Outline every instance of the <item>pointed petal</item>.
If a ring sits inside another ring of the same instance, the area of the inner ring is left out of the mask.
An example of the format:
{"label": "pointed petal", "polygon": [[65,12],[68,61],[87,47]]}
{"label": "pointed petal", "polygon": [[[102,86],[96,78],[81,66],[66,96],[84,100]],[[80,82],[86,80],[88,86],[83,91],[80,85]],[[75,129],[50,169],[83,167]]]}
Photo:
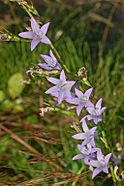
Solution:
{"label": "pointed petal", "polygon": [[50,52],[49,52],[51,57],[53,61],[58,62],[55,56],[52,51],[51,49]]}
{"label": "pointed petal", "polygon": [[72,159],[72,160],[76,160],[81,159],[85,157],[83,154],[77,154],[79,155],[75,155]]}
{"label": "pointed petal", "polygon": [[56,93],[58,91],[56,86],[54,86],[50,88],[44,93],[53,95],[53,93]]}
{"label": "pointed petal", "polygon": [[31,21],[31,27],[33,31],[33,32],[37,33],[39,30],[39,26],[35,19],[32,17],[30,21]]}
{"label": "pointed petal", "polygon": [[52,43],[51,42],[47,36],[44,36],[41,40],[41,42],[46,44],[51,45]]}
{"label": "pointed petal", "polygon": [[103,112],[103,111],[107,109],[107,107],[102,107],[101,111],[102,109],[102,114]]}
{"label": "pointed petal", "polygon": [[65,96],[65,92],[61,91],[60,91],[58,95],[58,102],[59,104],[64,100]]}
{"label": "pointed petal", "polygon": [[33,49],[41,42],[39,40],[32,40],[31,45],[31,51],[35,50]]}
{"label": "pointed petal", "polygon": [[49,27],[50,22],[49,22],[45,24],[41,27],[40,31],[41,31],[45,36],[47,32]]}
{"label": "pointed petal", "polygon": [[68,90],[70,90],[75,83],[75,81],[67,81],[68,86]]}
{"label": "pointed petal", "polygon": [[100,167],[101,165],[99,161],[97,160],[91,160],[90,163],[91,166],[94,167]]}
{"label": "pointed petal", "polygon": [[76,94],[79,98],[83,96],[83,94],[79,89],[75,88],[75,92]]}
{"label": "pointed petal", "polygon": [[48,81],[54,84],[58,84],[60,80],[59,79],[50,77],[46,77]]}
{"label": "pointed petal", "polygon": [[88,132],[89,130],[85,119],[84,121],[83,119],[82,123],[82,127],[84,131],[84,132]]}
{"label": "pointed petal", "polygon": [[51,60],[51,57],[47,55],[41,54],[40,55],[48,65]]}
{"label": "pointed petal", "polygon": [[89,98],[93,90],[93,88],[88,89],[85,93],[84,92],[85,96],[87,96]]}
{"label": "pointed petal", "polygon": [[95,168],[92,175],[92,179],[94,179],[102,170],[99,168]]}
{"label": "pointed petal", "polygon": [[93,137],[90,142],[90,143],[92,147],[96,147],[96,145]]}
{"label": "pointed petal", "polygon": [[20,33],[17,35],[23,38],[32,39],[33,39],[33,33],[28,31]]}
{"label": "pointed petal", "polygon": [[91,113],[91,116],[93,112],[94,114],[94,109],[95,111],[94,106],[94,104],[92,108],[92,106],[90,107],[86,107],[86,108],[90,115]]}
{"label": "pointed petal", "polygon": [[61,65],[57,62],[55,68],[59,70],[61,70],[62,69]]}
{"label": "pointed petal", "polygon": [[47,70],[52,70],[54,68],[49,67],[48,64],[44,63],[39,63],[38,65],[39,67],[44,69]]}
{"label": "pointed petal", "polygon": [[99,124],[97,123],[100,122],[102,119],[102,115],[101,117],[99,116],[95,116],[93,120],[95,124]]}
{"label": "pointed petal", "polygon": [[90,107],[94,107],[93,103],[89,100],[88,100],[85,105],[86,108]]}
{"label": "pointed petal", "polygon": [[94,134],[97,128],[98,127],[94,127],[90,129],[91,133]]}
{"label": "pointed petal", "polygon": [[101,160],[102,158],[103,160],[104,155],[103,155],[101,150],[100,149],[97,153],[97,158],[100,162]]}
{"label": "pointed petal", "polygon": [[78,98],[74,97],[76,98],[68,98],[66,101],[71,104],[78,105]]}
{"label": "pointed petal", "polygon": [[60,75],[60,79],[63,81],[66,81],[66,78],[64,70],[62,70]]}
{"label": "pointed petal", "polygon": [[112,153],[109,153],[109,154],[105,156],[105,160],[107,164],[108,163],[112,155]]}
{"label": "pointed petal", "polygon": [[79,116],[81,112],[82,108],[83,110],[84,105],[78,105],[76,108],[77,115]]}
{"label": "pointed petal", "polygon": [[101,108],[102,100],[102,98],[101,98],[97,101],[96,106],[96,108]]}
{"label": "pointed petal", "polygon": [[107,174],[109,173],[108,168],[108,166],[107,166],[103,168],[103,172]]}
{"label": "pointed petal", "polygon": [[83,133],[79,133],[77,134],[72,136],[72,138],[79,140],[85,139],[85,134]]}

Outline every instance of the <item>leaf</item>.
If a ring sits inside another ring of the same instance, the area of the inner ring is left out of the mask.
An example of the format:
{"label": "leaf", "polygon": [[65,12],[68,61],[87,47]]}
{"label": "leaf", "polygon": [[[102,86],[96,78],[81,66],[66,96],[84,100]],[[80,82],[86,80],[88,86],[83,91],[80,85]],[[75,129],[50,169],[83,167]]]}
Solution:
{"label": "leaf", "polygon": [[12,75],[8,82],[8,90],[11,97],[11,98],[15,98],[20,95],[23,90],[24,86],[21,82],[21,81],[23,78],[21,74],[19,73],[14,73],[16,74]]}
{"label": "leaf", "polygon": [[9,100],[5,100],[1,105],[1,109],[4,111],[10,110],[13,109],[14,105],[14,103],[13,102]]}
{"label": "leaf", "polygon": [[5,99],[5,95],[3,91],[1,89],[0,92],[0,102],[1,102]]}

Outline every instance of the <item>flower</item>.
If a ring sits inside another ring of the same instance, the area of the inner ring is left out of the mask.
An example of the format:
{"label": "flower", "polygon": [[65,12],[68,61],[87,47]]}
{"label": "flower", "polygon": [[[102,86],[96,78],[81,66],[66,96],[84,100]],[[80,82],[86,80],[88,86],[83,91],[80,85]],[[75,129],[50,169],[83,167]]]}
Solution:
{"label": "flower", "polygon": [[41,42],[46,44],[51,45],[51,41],[49,39],[46,35],[48,28],[50,23],[48,23],[44,24],[40,29],[40,27],[34,18],[32,17],[30,21],[31,21],[31,25],[32,31],[28,31],[20,33],[19,32],[19,36],[23,38],[32,39],[31,46],[31,51]]}
{"label": "flower", "polygon": [[73,98],[67,99],[67,103],[68,102],[72,104],[77,105],[76,109],[77,115],[80,115],[81,111],[84,107],[90,107],[91,104],[92,106],[91,100],[90,102],[89,98],[92,92],[93,88],[88,89],[85,93],[83,93],[79,90],[76,88],[75,89],[75,94],[78,96]]}
{"label": "flower", "polygon": [[84,132],[77,134],[73,136],[71,136],[75,139],[79,140],[83,140],[82,145],[83,146],[90,144],[93,148],[94,147],[96,146],[94,140],[94,139],[96,136],[96,131],[97,127],[94,127],[90,129],[89,130],[85,120],[83,120],[82,127]]}
{"label": "flower", "polygon": [[100,151],[100,149],[99,148],[95,148],[93,147],[89,144],[88,144],[86,149],[86,146],[83,146],[78,144],[77,146],[78,150],[82,153],[80,154],[79,154],[73,157],[72,160],[82,159],[83,158],[84,159],[84,163],[87,165],[90,165],[90,161],[94,159],[96,159],[96,152]]}
{"label": "flower", "polygon": [[102,98],[98,100],[95,106],[93,104],[86,108],[88,110],[89,114],[90,115],[86,115],[83,119],[82,117],[81,123],[84,119],[93,120],[95,124],[99,124],[97,123],[100,122],[102,119],[102,115],[103,111],[107,108],[105,107],[101,107],[102,102]]}
{"label": "flower", "polygon": [[56,97],[58,98],[58,102],[59,104],[64,100],[65,100],[70,97],[72,96],[70,91],[72,87],[75,83],[75,81],[66,81],[66,78],[64,70],[62,70],[60,75],[60,79],[49,77],[47,77],[47,80],[52,83],[56,85],[48,89],[45,93],[47,94],[51,94],[51,95]]}
{"label": "flower", "polygon": [[45,55],[41,54],[41,57],[44,59],[45,63],[39,63],[38,66],[42,68],[47,70],[51,70],[56,69],[61,70],[61,67],[53,53],[51,49],[49,53],[51,55]]}
{"label": "flower", "polygon": [[91,165],[89,166],[95,167],[93,171],[92,178],[92,179],[102,171],[103,171],[103,172],[108,174],[109,173],[108,168],[109,168],[109,164],[108,164],[110,159],[112,155],[112,153],[107,154],[109,155],[104,156],[101,151],[98,151],[97,154],[97,160],[91,160],[89,164]]}

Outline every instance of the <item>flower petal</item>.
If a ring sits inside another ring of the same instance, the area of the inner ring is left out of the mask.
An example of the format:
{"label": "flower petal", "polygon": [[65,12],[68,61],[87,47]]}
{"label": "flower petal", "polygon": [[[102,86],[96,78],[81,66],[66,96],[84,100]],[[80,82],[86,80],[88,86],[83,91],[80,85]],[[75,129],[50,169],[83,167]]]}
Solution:
{"label": "flower petal", "polygon": [[58,62],[55,56],[52,51],[51,49],[50,52],[49,52],[52,59],[54,61],[57,63]]}
{"label": "flower petal", "polygon": [[102,100],[102,98],[101,98],[97,101],[96,106],[96,108],[101,108]]}
{"label": "flower petal", "polygon": [[112,153],[109,153],[109,154],[105,156],[105,160],[107,164],[108,163],[112,155]]}
{"label": "flower petal", "polygon": [[35,31],[35,33],[39,32],[39,29],[40,27],[34,18],[32,17],[30,21],[31,21],[31,27],[34,33]]}
{"label": "flower petal", "polygon": [[82,127],[84,131],[84,132],[88,132],[89,130],[89,129],[85,120],[83,120],[82,123]]}
{"label": "flower petal", "polygon": [[33,39],[33,33],[28,31],[20,33],[17,35],[23,38],[32,39]]}
{"label": "flower petal", "polygon": [[51,57],[47,55],[41,54],[40,55],[48,65],[51,60]]}
{"label": "flower petal", "polygon": [[41,31],[45,36],[47,32],[49,27],[50,22],[49,22],[45,24],[41,27],[40,31]]}
{"label": "flower petal", "polygon": [[60,76],[60,80],[65,81],[66,81],[66,78],[64,70],[62,70]]}
{"label": "flower petal", "polygon": [[83,154],[77,154],[79,155],[75,155],[72,159],[72,160],[76,160],[81,159],[85,157]]}
{"label": "flower petal", "polygon": [[84,92],[85,96],[87,96],[89,98],[93,90],[93,88],[88,89],[85,93]]}
{"label": "flower petal", "polygon": [[51,45],[52,43],[51,42],[47,36],[44,36],[41,40],[41,42],[46,44]]}
{"label": "flower petal", "polygon": [[94,179],[102,170],[99,168],[95,168],[92,175],[92,179]]}
{"label": "flower petal", "polygon": [[54,84],[58,84],[60,80],[56,78],[50,77],[46,77],[48,81]]}
{"label": "flower petal", "polygon": [[54,86],[50,88],[44,93],[48,94],[51,94],[52,95],[58,91],[56,86]]}
{"label": "flower petal", "polygon": [[38,65],[39,67],[44,69],[47,70],[52,70],[54,68],[49,67],[48,64],[44,63],[39,63]]}
{"label": "flower petal", "polygon": [[76,94],[79,98],[83,96],[84,95],[79,89],[75,88],[75,92]]}
{"label": "flower petal", "polygon": [[81,112],[82,108],[83,110],[84,105],[78,105],[76,108],[77,115],[79,116]]}
{"label": "flower petal", "polygon": [[41,42],[39,40],[32,40],[31,45],[31,51],[35,50],[33,49]]}
{"label": "flower petal", "polygon": [[77,134],[72,136],[72,138],[79,140],[85,139],[85,134],[83,133],[79,133]]}

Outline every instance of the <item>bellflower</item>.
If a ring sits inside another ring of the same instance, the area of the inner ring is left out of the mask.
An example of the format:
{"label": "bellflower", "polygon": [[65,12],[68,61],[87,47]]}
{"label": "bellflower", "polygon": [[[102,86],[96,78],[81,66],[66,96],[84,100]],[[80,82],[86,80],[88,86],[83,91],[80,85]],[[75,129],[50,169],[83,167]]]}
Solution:
{"label": "bellflower", "polygon": [[92,147],[89,143],[86,148],[86,146],[83,146],[78,144],[77,146],[78,150],[82,153],[80,154],[79,154],[75,156],[74,156],[72,160],[82,159],[83,158],[86,165],[90,165],[90,161],[94,159],[96,159],[96,152],[101,151],[99,150],[101,149],[97,148]]}
{"label": "bellflower", "polygon": [[95,124],[99,124],[97,123],[100,122],[102,119],[102,115],[103,111],[107,108],[105,107],[101,107],[102,102],[102,98],[98,100],[95,106],[93,104],[89,107],[87,107],[87,109],[89,113],[89,114],[84,117],[81,121],[81,123],[84,119],[93,120]]}
{"label": "bellflower", "polygon": [[84,107],[90,107],[92,104],[90,100],[89,99],[90,96],[92,92],[93,88],[88,89],[85,93],[83,93],[79,90],[76,88],[75,89],[75,94],[78,96],[73,98],[67,99],[67,103],[68,102],[72,104],[77,105],[76,109],[77,115],[80,115],[81,111]]}
{"label": "bellflower", "polygon": [[30,21],[31,21],[31,25],[32,31],[28,31],[20,33],[19,34],[20,37],[30,39],[32,40],[31,45],[31,52],[41,41],[41,43],[45,43],[46,44],[51,45],[51,41],[49,39],[46,35],[48,28],[50,23],[48,23],[44,24],[40,29],[40,27],[34,18],[32,17]]}
{"label": "bellflower", "polygon": [[109,164],[108,164],[110,159],[112,155],[112,153],[107,154],[109,155],[104,156],[101,151],[98,151],[97,154],[97,160],[91,160],[90,162],[90,166],[94,167],[92,178],[92,179],[101,172],[103,171],[104,173],[108,174],[109,173],[108,168],[109,168]]}
{"label": "bellflower", "polygon": [[58,102],[59,104],[64,100],[65,100],[70,97],[72,96],[70,91],[72,87],[75,83],[75,81],[67,81],[66,78],[64,71],[65,70],[62,70],[60,75],[60,79],[49,77],[47,77],[47,80],[55,85],[56,86],[54,86],[50,88],[44,93],[49,94],[50,94],[58,98]]}
{"label": "bellflower", "polygon": [[41,57],[44,59],[45,63],[41,63],[37,65],[42,68],[47,70],[51,70],[56,69],[61,70],[61,66],[58,62],[58,61],[54,55],[52,51],[53,50],[50,50],[49,55],[45,55],[41,54]]}
{"label": "bellflower", "polygon": [[94,127],[90,129],[88,127],[85,120],[83,120],[82,127],[84,132],[77,134],[73,136],[71,136],[75,139],[79,140],[83,140],[82,145],[83,146],[90,144],[93,148],[94,147],[96,146],[94,140],[94,139],[96,136],[96,131],[97,127]]}

